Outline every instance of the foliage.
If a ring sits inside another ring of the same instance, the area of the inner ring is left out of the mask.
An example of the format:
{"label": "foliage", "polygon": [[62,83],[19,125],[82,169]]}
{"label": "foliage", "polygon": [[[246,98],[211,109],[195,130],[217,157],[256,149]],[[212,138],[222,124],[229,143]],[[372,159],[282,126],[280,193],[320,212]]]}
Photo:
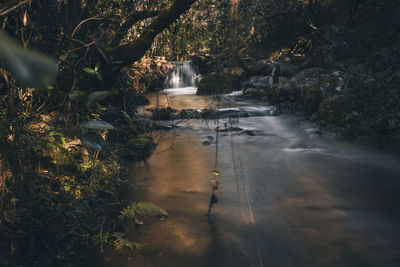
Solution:
{"label": "foliage", "polygon": [[[82,1],[73,0],[67,1],[42,0],[38,1],[3,1],[0,5],[0,20],[3,30],[0,34],[0,177],[0,265],[13,266],[88,266],[84,260],[92,261],[95,253],[101,250],[95,244],[99,232],[114,233],[120,228],[119,211],[126,205],[127,167],[123,152],[127,150],[138,159],[143,159],[154,150],[155,144],[148,132],[152,129],[132,119],[137,106],[144,102],[131,81],[138,78],[134,72],[130,79],[126,78],[129,70],[123,68],[141,58],[152,43],[152,35],[146,41],[144,46],[138,47],[134,56],[122,58],[127,62],[122,63],[117,50],[109,49],[116,40],[121,46],[133,44],[149,25],[173,5],[168,0],[152,1]],[[110,239],[116,248],[140,246],[116,234]],[[127,148],[125,138],[119,138],[115,129],[127,127],[136,128]],[[185,11],[190,3],[186,1],[177,14]],[[142,15],[140,20],[127,20],[127,17]],[[160,25],[159,30],[165,29],[168,25]]]}
{"label": "foliage", "polygon": [[142,218],[146,215],[152,214],[159,215],[167,216],[168,214],[166,211],[159,207],[151,203],[147,202],[133,202],[122,210],[120,216],[118,217],[122,220],[130,220],[137,221]]}
{"label": "foliage", "polygon": [[[312,52],[322,38],[316,34],[311,38],[305,38],[329,24],[340,24],[354,30],[353,47],[349,54],[354,58],[370,58],[372,74],[378,69],[399,65],[398,54],[389,55],[384,61],[382,55],[369,55],[372,50],[388,45],[398,47],[399,5],[394,0],[282,0],[261,1],[255,0],[230,1],[226,0],[173,0],[141,1],[115,0],[21,1],[7,0],[0,3],[0,57],[0,236],[0,265],[19,266],[63,266],[86,265],[81,259],[89,259],[92,252],[98,251],[98,238],[120,250],[140,247],[118,232],[121,224],[118,211],[128,204],[124,199],[127,187],[126,158],[140,160],[150,155],[156,145],[149,132],[153,129],[149,123],[134,116],[137,106],[147,102],[140,94],[152,87],[150,80],[157,80],[157,87],[161,88],[164,77],[172,67],[165,59],[188,59],[193,54],[226,54],[214,58],[225,67],[233,63],[228,58],[260,55],[265,57],[268,52],[277,51],[271,59],[279,60],[289,54],[297,53],[305,56]],[[289,92],[270,91],[276,102],[290,101],[300,105],[320,123],[338,125],[349,134],[376,132],[384,135],[392,133],[398,123],[398,87],[389,87],[380,82],[375,86],[354,83],[346,93],[321,92],[319,86],[303,88],[295,87]],[[217,91],[226,92],[233,87],[227,81],[229,77],[218,70],[210,79],[204,78],[200,85],[207,94]],[[125,209],[127,216],[139,217],[143,210],[157,208],[136,202]],[[202,118],[215,118],[216,110],[202,110]],[[140,60],[146,52],[151,58]],[[398,84],[398,77],[392,76],[393,83]],[[216,141],[209,139],[204,144],[209,145]]]}
{"label": "foliage", "polygon": [[223,52],[226,46],[228,30],[227,26],[227,11],[229,8],[229,0],[220,1],[210,0],[199,0],[193,5],[192,9],[188,12],[178,21],[172,25],[169,29],[164,31],[155,41],[153,47],[150,51],[150,56],[166,56],[171,59],[176,60],[183,60],[188,59],[191,55],[208,53],[217,54]]}
{"label": "foliage", "polygon": [[202,80],[200,82],[198,87],[197,94],[202,95],[207,95],[219,93],[227,93],[234,90],[233,88],[229,86],[228,82],[228,78],[224,75],[219,74],[215,73],[210,73],[208,74],[203,76]]}
{"label": "foliage", "polygon": [[125,235],[122,233],[113,233],[113,235],[111,235],[115,238],[113,242],[113,243],[115,250],[119,252],[125,249],[131,249],[129,250],[136,249],[140,249],[142,246],[140,244],[130,241],[126,239],[122,238]]}

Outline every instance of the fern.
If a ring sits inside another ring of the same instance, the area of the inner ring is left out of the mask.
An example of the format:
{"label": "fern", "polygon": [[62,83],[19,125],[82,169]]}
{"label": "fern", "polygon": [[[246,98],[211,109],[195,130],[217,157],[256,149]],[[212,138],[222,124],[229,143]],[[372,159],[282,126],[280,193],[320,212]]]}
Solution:
{"label": "fern", "polygon": [[148,215],[154,214],[159,215],[168,216],[168,213],[163,209],[149,202],[133,202],[133,203],[124,208],[121,212],[121,215],[118,217],[122,220],[126,219],[133,220],[137,220],[141,217]]}
{"label": "fern", "polygon": [[115,251],[120,252],[125,249],[134,250],[132,249],[137,249],[137,250],[141,249],[142,245],[139,244],[128,240],[123,238],[125,234],[124,233],[116,232],[111,235],[114,237],[115,237],[113,244]]}

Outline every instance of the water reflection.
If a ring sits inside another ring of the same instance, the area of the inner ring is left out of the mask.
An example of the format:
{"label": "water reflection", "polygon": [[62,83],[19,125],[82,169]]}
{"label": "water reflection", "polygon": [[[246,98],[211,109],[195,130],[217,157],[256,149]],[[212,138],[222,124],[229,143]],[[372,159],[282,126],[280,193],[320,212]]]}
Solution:
{"label": "water reflection", "polygon": [[[160,143],[156,153],[146,162],[136,164],[132,168],[132,178],[136,183],[134,199],[148,200],[166,209],[170,215],[165,223],[152,222],[144,225],[141,230],[130,237],[145,245],[143,252],[136,255],[134,263],[123,257],[114,257],[106,266],[209,266],[213,267],[240,266],[399,266],[400,260],[400,213],[398,208],[400,183],[399,156],[342,141],[329,135],[313,136],[313,126],[296,116],[261,117],[240,118],[239,127],[256,131],[254,136],[233,134],[229,132],[220,135],[220,189],[217,193],[220,201],[213,210],[211,220],[206,217],[210,191],[209,183],[214,161],[214,146],[202,147],[201,142],[206,136],[214,134],[214,129],[199,121],[193,121],[183,125],[174,136],[172,149],[170,139]],[[182,95],[171,100],[180,107],[204,107],[213,100],[196,96]],[[241,106],[255,105],[242,100]]]}

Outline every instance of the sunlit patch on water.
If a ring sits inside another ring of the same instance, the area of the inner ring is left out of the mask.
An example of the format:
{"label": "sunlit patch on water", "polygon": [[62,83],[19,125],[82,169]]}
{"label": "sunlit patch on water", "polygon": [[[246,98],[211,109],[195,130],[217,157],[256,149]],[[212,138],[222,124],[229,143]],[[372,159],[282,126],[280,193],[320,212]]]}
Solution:
{"label": "sunlit patch on water", "polygon": [[298,152],[302,152],[319,153],[326,153],[330,152],[330,150],[321,148],[315,148],[308,147],[304,148],[283,148],[282,151],[287,152],[294,152],[294,153]]}
{"label": "sunlit patch on water", "polygon": [[197,88],[195,87],[184,87],[180,88],[174,88],[164,89],[166,90],[164,91],[170,95],[195,95],[197,91]]}
{"label": "sunlit patch on water", "polygon": [[225,95],[227,96],[242,96],[243,95],[243,91],[241,90],[239,91],[235,91],[228,94]]}

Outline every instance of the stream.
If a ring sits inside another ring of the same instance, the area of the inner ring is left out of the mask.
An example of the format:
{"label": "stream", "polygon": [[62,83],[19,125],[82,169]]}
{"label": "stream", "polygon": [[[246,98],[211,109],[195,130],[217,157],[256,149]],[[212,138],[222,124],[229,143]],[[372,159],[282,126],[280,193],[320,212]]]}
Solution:
{"label": "stream", "polygon": [[[206,217],[211,191],[210,182],[214,166],[215,144],[203,146],[202,141],[207,140],[207,136],[215,136],[215,125],[213,121],[192,120],[183,122],[166,136],[158,146],[156,151],[147,161],[133,164],[131,172],[135,193],[134,198],[153,202],[168,211],[169,218],[162,222],[154,222],[143,225],[141,230],[132,233],[131,239],[141,242],[144,246],[140,254],[130,258],[122,255],[110,257],[104,266],[176,267],[197,266],[217,267],[240,266],[352,266],[400,266],[400,157],[395,153],[340,139],[329,133],[317,134],[317,127],[300,116],[288,115],[273,116],[273,109],[261,101],[247,100],[233,94],[225,97],[221,104],[221,114],[242,114],[235,120],[234,131],[221,131],[219,137],[218,169],[220,186],[216,192],[219,202],[214,206],[210,217]],[[195,87],[169,89],[159,97],[160,105],[169,105],[177,109],[215,107],[215,97],[195,96]],[[219,121],[222,127],[230,122],[227,115]],[[150,95],[151,103],[155,104],[155,95]]]}

